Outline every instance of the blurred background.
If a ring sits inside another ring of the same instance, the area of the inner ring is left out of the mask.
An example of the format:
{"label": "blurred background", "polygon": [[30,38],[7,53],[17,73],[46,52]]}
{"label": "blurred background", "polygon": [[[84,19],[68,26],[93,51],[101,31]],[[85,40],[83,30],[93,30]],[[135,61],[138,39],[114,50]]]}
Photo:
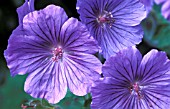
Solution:
{"label": "blurred background", "polygon": [[[16,11],[16,9],[24,3],[24,0],[0,0],[0,109],[34,109],[32,108],[41,109],[88,109],[91,101],[90,94],[87,95],[83,97],[79,97],[75,96],[68,91],[68,92],[65,98],[59,103],[55,105],[50,105],[47,101],[39,99],[34,99],[30,96],[24,92],[24,87],[23,89],[25,79],[27,75],[11,77],[10,74],[9,70],[7,67],[6,62],[3,55],[4,50],[7,48],[8,39],[12,32],[18,25],[18,17]],[[170,53],[170,22],[163,18],[160,12],[160,8],[161,6],[154,5],[153,9],[146,19],[142,22],[142,26],[144,30],[145,35],[143,41],[138,45],[137,46],[143,55],[145,54],[152,49],[155,48],[159,50],[165,51],[168,55],[169,57]],[[76,0],[35,0],[35,9],[37,10],[42,9],[47,6],[47,5],[52,4],[58,5],[64,8],[68,16],[78,18],[79,16],[76,11]]]}

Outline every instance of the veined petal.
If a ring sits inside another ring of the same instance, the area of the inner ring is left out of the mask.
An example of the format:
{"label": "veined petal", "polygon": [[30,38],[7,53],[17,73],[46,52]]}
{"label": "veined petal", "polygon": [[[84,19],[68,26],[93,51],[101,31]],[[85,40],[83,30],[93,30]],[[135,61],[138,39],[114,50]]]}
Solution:
{"label": "veined petal", "polygon": [[120,80],[124,81],[125,83],[128,82],[132,82],[136,81],[134,79],[137,75],[138,68],[142,59],[142,56],[138,50],[134,47],[129,47],[131,48],[123,50],[120,52],[116,54],[118,55],[110,57],[104,64],[102,68],[103,75],[107,77],[112,77],[117,79]]}
{"label": "veined petal", "polygon": [[[96,81],[94,85],[93,85],[91,89],[92,97],[92,101],[91,108],[94,109],[137,109],[136,107],[136,103],[135,106],[132,101],[136,101],[138,100],[134,97],[131,97],[130,93],[129,92],[128,88],[126,88],[126,85],[122,84],[120,80],[108,77],[104,78],[97,81]],[[126,107],[126,103],[128,103],[128,107]],[[140,109],[142,109],[143,108],[137,108]],[[133,104],[130,104],[131,103]]]}
{"label": "veined petal", "polygon": [[96,80],[100,78],[101,69],[102,65],[101,63],[95,56],[87,54],[81,53],[77,53],[75,54],[69,54],[66,56],[65,57],[64,62],[65,68],[65,73],[69,89],[70,89],[70,91],[76,95],[83,96],[89,92],[89,89],[92,83]]}
{"label": "veined petal", "polygon": [[139,73],[140,85],[144,86],[144,100],[147,101],[148,105],[153,108],[155,109],[159,108],[164,109],[168,108],[170,105],[170,98],[169,100],[170,94],[170,90],[169,86],[170,80],[170,62],[167,57],[165,53],[166,52],[159,52],[156,50],[152,50],[144,56],[141,62]]}
{"label": "veined petal", "polygon": [[164,52],[159,52],[156,50],[152,50],[142,58],[142,57],[139,51],[134,47],[130,47],[126,49],[125,49],[118,53],[114,56],[111,57],[107,60],[102,68],[103,74],[104,75],[103,80],[99,80],[94,82],[94,84],[91,89],[92,95],[92,103],[91,107],[95,109],[101,109],[105,108],[110,109],[166,109],[170,107],[170,62]]}
{"label": "veined petal", "polygon": [[28,76],[25,82],[24,90],[32,96],[36,98],[43,98],[47,99],[50,103],[56,103],[58,102],[65,97],[67,90],[67,86],[64,68],[64,65],[61,63],[55,63],[51,61],[42,66],[38,68]]}
{"label": "veined petal", "polygon": [[[25,16],[23,20],[23,26],[18,26],[13,32],[9,40],[8,48],[5,52],[4,54],[7,60],[8,65],[9,69],[10,67],[11,75],[14,76],[17,74],[23,74],[33,72],[31,71],[35,69],[42,65],[43,65],[44,61],[46,62],[46,60],[51,60],[53,47],[54,48],[58,43],[57,38],[59,35],[61,27],[63,24],[67,19],[67,17],[63,9],[59,7],[53,5],[49,5],[51,6],[47,6],[44,10],[39,11],[35,11]],[[49,13],[49,9],[55,12],[53,14]],[[59,17],[55,18],[57,17],[55,16],[61,16]],[[22,45],[23,46],[18,46],[18,45]]]}
{"label": "veined petal", "polygon": [[[35,11],[31,13],[30,13],[26,16],[25,17],[23,21],[23,27],[25,31],[25,33],[29,36],[34,36],[40,40],[42,40],[47,43],[51,43],[54,47],[60,45],[59,41],[59,34],[61,30],[61,28],[64,23],[68,18],[64,10],[61,8],[54,5],[50,5],[45,8],[45,9],[39,11]],[[51,11],[53,12],[50,12]]]}
{"label": "veined petal", "polygon": [[20,25],[18,28],[14,30],[12,35],[11,35],[9,40],[8,43],[8,47],[6,51],[5,49],[4,55],[7,61],[7,64],[10,69],[11,75],[14,76],[17,74],[23,74],[28,73],[40,66],[44,64],[44,62],[45,62],[50,58],[52,54],[49,53],[49,48],[48,44],[45,44],[44,42],[37,40],[37,38],[33,36],[28,36],[24,35],[24,31]]}
{"label": "veined petal", "polygon": [[[103,37],[103,39],[100,44],[101,48],[103,48],[103,51],[102,52],[105,57],[108,58],[121,50],[127,47],[128,45],[129,47],[132,46],[136,44],[139,44],[141,41],[143,36],[143,32],[140,26],[136,26],[135,28],[130,26],[126,26],[120,25],[119,26],[114,24],[111,30],[110,27],[104,29],[102,30],[106,31],[101,33]],[[137,36],[139,37],[136,37]]]}
{"label": "veined petal", "polygon": [[170,83],[170,62],[167,57],[165,53],[163,52],[159,52],[156,50],[152,50],[144,56],[141,62],[140,68],[140,72],[139,72],[142,79],[141,82],[142,85],[150,85],[154,86],[161,85],[166,85]]}
{"label": "veined petal", "polygon": [[[4,54],[7,61],[8,66],[10,69],[11,75],[14,76],[17,74],[22,74],[29,73],[29,75],[25,83],[25,91],[34,97],[47,99],[50,103],[56,103],[60,101],[65,95],[67,91],[67,86],[65,78],[63,72],[61,63],[60,65],[54,63],[56,62],[52,62],[52,48],[56,45],[53,43],[57,42],[57,38],[59,34],[61,27],[67,18],[67,17],[63,9],[59,7],[52,5],[51,5],[49,6],[43,10],[39,11],[35,11],[26,15],[23,21],[24,21],[22,26],[20,25],[14,30],[8,42],[8,47]],[[51,11],[55,11],[51,13],[48,12]],[[52,40],[52,38],[54,39],[56,40]]]}
{"label": "veined petal", "polygon": [[139,0],[120,0],[118,6],[114,7],[112,11],[113,18],[115,19],[115,24],[118,24],[116,25],[121,24],[127,26],[134,26],[139,25],[141,21],[145,18],[146,18],[146,14],[144,6]]}
{"label": "veined petal", "polygon": [[14,76],[17,74],[22,74],[29,73],[24,88],[27,93],[36,98],[43,98],[47,99],[51,103],[56,103],[63,99],[66,93],[68,86],[72,92],[77,95],[84,95],[88,93],[92,83],[100,77],[101,69],[102,65],[100,61],[96,57],[91,55],[98,51],[98,47],[95,41],[90,35],[84,25],[77,20],[73,18],[67,19],[66,14],[62,8],[53,5],[49,5],[44,9],[39,11],[35,11],[28,14],[24,17],[23,21],[23,25],[19,25],[13,32],[8,42],[9,43],[7,49],[4,54],[11,72],[11,75]]}
{"label": "veined petal", "polygon": [[63,48],[66,52],[70,53],[81,52],[81,53],[83,52],[93,54],[97,52],[99,48],[96,41],[90,36],[90,34],[85,26],[76,19],[75,18],[71,18],[69,19],[63,24],[60,35],[60,42],[64,45]]}
{"label": "veined petal", "polygon": [[114,55],[121,50],[127,47],[132,46],[133,46],[140,43],[143,36],[143,32],[139,26],[140,22],[146,17],[146,11],[144,5],[138,0],[90,0],[92,1],[84,0],[78,0],[77,3],[77,9],[80,16],[81,21],[86,25],[90,32],[93,37],[97,40],[100,47],[101,47],[103,56],[107,59],[108,58],[113,55]]}

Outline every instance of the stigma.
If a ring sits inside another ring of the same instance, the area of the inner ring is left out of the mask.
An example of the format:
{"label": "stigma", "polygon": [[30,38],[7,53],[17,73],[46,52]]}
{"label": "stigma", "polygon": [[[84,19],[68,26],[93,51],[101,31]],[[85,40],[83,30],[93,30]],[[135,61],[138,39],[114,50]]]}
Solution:
{"label": "stigma", "polygon": [[112,27],[112,26],[115,21],[113,18],[113,16],[111,12],[103,11],[103,13],[102,14],[98,16],[97,21],[102,27],[106,25],[107,24],[110,26],[108,27]]}
{"label": "stigma", "polygon": [[130,93],[133,94],[137,95],[138,99],[141,99],[143,96],[141,92],[141,88],[137,82],[136,82],[132,84],[131,84],[129,88],[130,89]]}
{"label": "stigma", "polygon": [[62,58],[63,54],[63,51],[61,47],[57,47],[59,48],[54,48],[53,52],[52,50],[53,55],[52,60],[54,62],[58,62],[58,60]]}

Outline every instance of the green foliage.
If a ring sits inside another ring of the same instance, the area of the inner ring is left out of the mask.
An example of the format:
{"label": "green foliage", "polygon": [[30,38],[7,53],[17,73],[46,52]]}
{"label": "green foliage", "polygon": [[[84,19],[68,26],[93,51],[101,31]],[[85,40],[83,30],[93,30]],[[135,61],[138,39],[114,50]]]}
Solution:
{"label": "green foliage", "polygon": [[170,22],[165,19],[161,14],[159,6],[157,6],[155,5],[153,10],[143,22],[142,25],[143,23],[144,35],[144,41],[145,41],[150,45],[161,50],[166,51],[169,56],[170,54]]}
{"label": "green foliage", "polygon": [[73,95],[69,90],[67,93],[67,94],[64,99],[62,99],[59,103],[55,104],[49,104],[48,101],[40,99],[32,99],[26,102],[22,105],[23,109],[25,107],[27,109],[31,108],[38,109],[90,109],[91,97],[88,93],[86,96],[81,96],[83,97]]}
{"label": "green foliage", "polygon": [[9,75],[9,71],[7,69],[3,71],[5,71],[6,74],[7,72],[7,78],[5,82],[0,88],[0,98],[1,100],[0,105],[0,109],[21,109],[21,104],[28,99],[32,99],[31,98],[28,94],[27,95],[24,91],[23,87],[26,76],[20,76],[12,77]]}
{"label": "green foliage", "polygon": [[[5,67],[3,68],[6,68],[6,69],[2,70],[6,72],[4,73],[7,73],[7,78],[3,85],[1,85],[0,90],[0,109],[21,109],[21,107],[24,109],[90,109],[91,98],[90,94],[88,94],[85,96],[77,96],[73,95],[70,91],[68,91],[66,97],[58,103],[54,105],[50,104],[45,100],[39,99],[35,99],[30,96],[26,93],[24,91],[24,82],[26,78],[26,76],[21,76],[11,77],[8,69]],[[2,64],[1,62],[1,65],[5,65],[4,63]]]}

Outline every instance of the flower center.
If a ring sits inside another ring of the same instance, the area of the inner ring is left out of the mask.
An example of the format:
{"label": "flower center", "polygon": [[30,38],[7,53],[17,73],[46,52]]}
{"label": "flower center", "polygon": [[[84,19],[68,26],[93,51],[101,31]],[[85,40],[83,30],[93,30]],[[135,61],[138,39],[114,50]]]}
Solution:
{"label": "flower center", "polygon": [[97,22],[103,26],[106,24],[110,24],[109,25],[111,28],[112,26],[115,21],[113,18],[113,16],[111,12],[103,11],[104,12],[100,15],[99,16],[97,19]]}
{"label": "flower center", "polygon": [[140,100],[142,98],[141,89],[138,83],[136,81],[135,83],[130,85],[130,93],[132,94],[136,94]]}
{"label": "flower center", "polygon": [[53,55],[52,60],[56,62],[58,62],[58,60],[62,58],[63,54],[63,51],[61,47],[57,47],[59,48],[55,48],[52,52],[53,52]]}

